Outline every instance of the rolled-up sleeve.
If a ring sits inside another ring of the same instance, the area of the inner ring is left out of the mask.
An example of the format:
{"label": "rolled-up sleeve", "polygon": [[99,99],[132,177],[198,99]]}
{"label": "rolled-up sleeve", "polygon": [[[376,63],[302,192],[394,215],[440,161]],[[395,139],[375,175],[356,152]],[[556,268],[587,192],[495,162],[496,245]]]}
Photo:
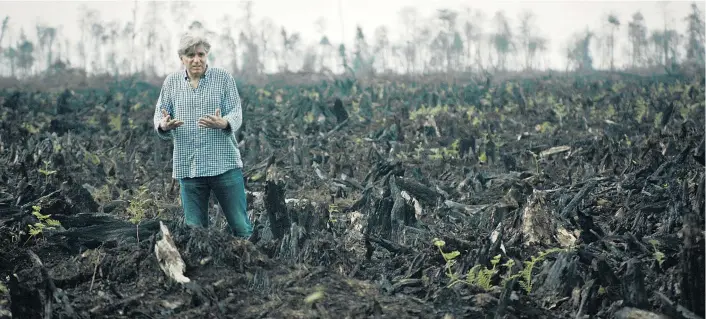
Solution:
{"label": "rolled-up sleeve", "polygon": [[168,113],[174,119],[173,105],[170,93],[169,80],[168,76],[163,83],[158,99],[156,103],[155,110],[153,118],[153,125],[155,131],[161,139],[168,140],[173,138],[172,131],[163,131],[159,129],[159,125],[163,117],[161,109],[166,109]]}
{"label": "rolled-up sleeve", "polygon": [[234,133],[239,129],[242,123],[242,111],[240,98],[234,78],[231,74],[227,74],[225,78],[225,83],[223,103],[221,107],[221,113],[223,118],[228,121],[230,127],[224,131],[227,133]]}

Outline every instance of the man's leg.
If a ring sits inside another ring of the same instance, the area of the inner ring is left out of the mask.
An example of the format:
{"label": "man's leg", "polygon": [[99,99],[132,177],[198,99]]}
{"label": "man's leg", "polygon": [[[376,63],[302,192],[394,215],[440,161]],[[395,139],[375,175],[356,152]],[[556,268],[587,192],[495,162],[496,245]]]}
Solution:
{"label": "man's leg", "polygon": [[192,226],[208,227],[208,204],[210,193],[209,185],[207,180],[203,178],[186,178],[180,180],[180,191],[185,220],[185,224]]}
{"label": "man's leg", "polygon": [[244,181],[241,169],[234,169],[213,177],[211,187],[225,215],[227,221],[231,229],[236,236],[247,238],[252,234],[253,230],[247,212],[247,208],[246,195],[244,185]]}

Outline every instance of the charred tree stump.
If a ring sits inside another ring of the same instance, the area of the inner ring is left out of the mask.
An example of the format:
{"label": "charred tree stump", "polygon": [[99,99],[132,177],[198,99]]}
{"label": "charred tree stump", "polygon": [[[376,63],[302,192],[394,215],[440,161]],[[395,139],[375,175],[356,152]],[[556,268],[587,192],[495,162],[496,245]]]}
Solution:
{"label": "charred tree stump", "polygon": [[[366,237],[376,237],[388,240],[398,244],[402,244],[404,231],[405,227],[413,225],[416,221],[415,212],[414,207],[401,195],[401,191],[396,182],[398,178],[394,176],[390,176],[386,179],[387,189],[383,194],[383,198],[368,200],[362,211],[368,216],[367,227],[365,231]],[[373,196],[369,193],[368,196]]]}
{"label": "charred tree stump", "polygon": [[283,235],[282,240],[277,250],[276,255],[277,258],[289,263],[298,262],[301,260],[301,249],[305,240],[306,232],[303,227],[300,226],[295,223],[291,223],[289,231]]}
{"label": "charred tree stump", "polygon": [[340,98],[336,98],[332,111],[332,113],[336,116],[337,122],[337,123],[341,123],[346,120],[348,119],[348,114],[344,107],[342,102]]}
{"label": "charred tree stump", "polygon": [[294,201],[287,204],[288,215],[291,222],[288,232],[284,235],[275,255],[282,260],[288,263],[315,262],[325,258],[319,249],[323,242],[319,239],[326,236],[326,229],[329,218],[329,212],[325,203],[319,203],[306,200]]}
{"label": "charred tree stump", "polygon": [[640,261],[635,258],[628,260],[626,274],[622,277],[622,295],[624,299],[624,306],[631,307],[646,309],[648,305],[647,293],[645,292],[644,274],[640,265]]}
{"label": "charred tree stump", "polygon": [[321,203],[305,200],[287,204],[288,215],[292,222],[295,222],[302,227],[308,233],[314,233],[326,229],[327,223],[329,219],[329,212],[326,203]]}
{"label": "charred tree stump", "polygon": [[392,229],[390,214],[395,201],[387,196],[386,198],[369,200],[363,209],[363,213],[368,216],[367,225],[365,232],[366,236],[374,236],[382,238],[389,239],[391,235]]}
{"label": "charred tree stump", "polygon": [[290,216],[289,216],[285,202],[285,197],[284,186],[280,183],[276,183],[273,181],[267,181],[265,187],[265,206],[269,220],[270,228],[275,239],[282,239],[285,234],[288,230],[291,224]]}
{"label": "charred tree stump", "polygon": [[[680,303],[685,307],[703,318],[705,307],[704,281],[705,283],[704,251],[705,247],[703,233],[700,226],[704,224],[697,211],[684,207],[686,213],[683,219],[683,245],[679,255],[681,267],[680,268],[681,285],[683,293],[683,297]],[[702,174],[701,180],[699,188],[700,192],[695,195],[703,200],[703,187],[704,179]],[[684,196],[688,194],[685,189]]]}
{"label": "charred tree stump", "polygon": [[43,290],[35,288],[41,285],[41,273],[38,268],[34,268],[24,269],[18,272],[14,275],[10,277],[9,287],[11,304],[10,309],[13,318],[39,319],[43,318],[43,310],[48,298]]}
{"label": "charred tree stump", "polygon": [[396,181],[397,184],[401,189],[406,191],[419,200],[429,205],[436,205],[437,201],[443,198],[441,194],[435,190],[409,178],[399,177]]}
{"label": "charred tree stump", "polygon": [[415,211],[413,206],[408,203],[403,197],[400,190],[396,184],[396,178],[392,175],[389,181],[391,196],[394,198],[392,207],[390,212],[391,240],[399,243],[404,241],[402,237],[404,233],[404,228],[409,225],[416,223]]}
{"label": "charred tree stump", "polygon": [[57,288],[48,270],[37,255],[29,249],[27,253],[34,266],[30,269],[25,269],[15,276],[10,276],[10,294],[12,303],[11,307],[11,311],[14,318],[51,318],[54,311],[54,301],[59,302],[60,317],[79,318],[70,303],[67,296],[62,290]]}

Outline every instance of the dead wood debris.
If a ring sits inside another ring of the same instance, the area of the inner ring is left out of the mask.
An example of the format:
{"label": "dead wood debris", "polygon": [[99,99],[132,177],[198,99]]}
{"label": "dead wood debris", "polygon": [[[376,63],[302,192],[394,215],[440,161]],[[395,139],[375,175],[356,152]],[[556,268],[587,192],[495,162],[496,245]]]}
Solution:
{"label": "dead wood debris", "polygon": [[[704,318],[704,226],[703,118],[695,115],[703,100],[703,86],[670,82],[621,80],[624,88],[615,93],[613,79],[584,86],[544,79],[533,90],[521,83],[495,84],[492,91],[474,86],[407,90],[383,83],[384,92],[361,85],[353,96],[331,97],[335,90],[314,89],[287,97],[286,90],[263,95],[262,105],[248,109],[246,125],[238,134],[244,156],[249,216],[256,231],[248,241],[231,236],[216,204],[210,230],[185,227],[178,202],[178,183],[169,180],[171,147],[161,141],[137,140],[152,133],[141,115],[133,118],[135,130],[90,127],[89,122],[60,115],[37,133],[15,120],[34,108],[47,106],[38,94],[0,92],[0,113],[8,119],[0,124],[0,289],[1,316],[5,304],[14,318],[229,318],[309,318],[313,317],[440,318],[490,317],[499,318]],[[112,107],[95,112],[94,105],[112,104],[112,92],[82,96],[80,116],[110,122]],[[643,90],[674,110],[657,122],[661,103],[650,102],[638,121],[633,99]],[[45,221],[45,214],[62,224],[30,235],[29,229]],[[556,118],[558,105],[576,108]],[[337,91],[349,90],[355,84],[338,82]],[[128,105],[148,102],[126,95]],[[449,109],[417,107],[431,102]],[[244,95],[261,94],[256,90],[244,89]],[[287,109],[275,107],[286,98]],[[608,114],[604,106],[611,105],[615,114]]]}

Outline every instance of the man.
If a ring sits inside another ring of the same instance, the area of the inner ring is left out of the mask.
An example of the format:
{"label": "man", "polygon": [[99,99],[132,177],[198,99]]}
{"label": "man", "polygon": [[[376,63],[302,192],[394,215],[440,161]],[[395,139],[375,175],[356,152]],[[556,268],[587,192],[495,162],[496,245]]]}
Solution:
{"label": "man", "polygon": [[181,198],[186,224],[192,226],[208,227],[208,201],[212,190],[224,213],[231,230],[237,237],[248,238],[252,233],[252,226],[246,212],[247,203],[242,172],[243,165],[234,134],[242,124],[242,111],[238,92],[233,76],[223,69],[209,66],[207,60],[211,45],[204,37],[186,34],[181,38],[178,53],[184,69],[168,75],[164,81],[156,106],[154,116],[154,128],[160,138],[173,141],[173,168],[172,177],[179,180]]}

